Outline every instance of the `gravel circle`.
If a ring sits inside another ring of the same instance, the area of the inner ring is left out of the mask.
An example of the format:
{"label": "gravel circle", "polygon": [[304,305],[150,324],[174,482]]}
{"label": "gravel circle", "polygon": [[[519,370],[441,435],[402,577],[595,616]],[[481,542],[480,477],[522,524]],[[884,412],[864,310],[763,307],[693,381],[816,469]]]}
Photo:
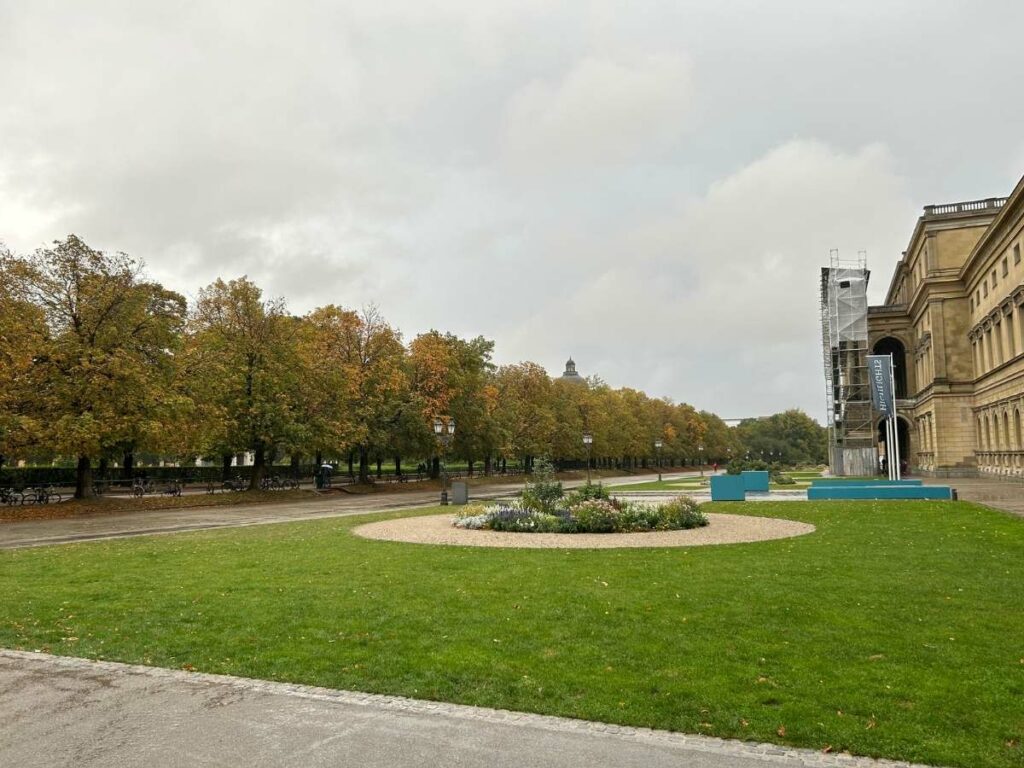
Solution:
{"label": "gravel circle", "polygon": [[608,534],[515,533],[456,528],[451,524],[455,516],[448,514],[407,517],[361,525],[353,529],[353,533],[364,538],[422,544],[515,548],[590,548],[595,549],[698,546],[755,542],[800,536],[816,531],[812,524],[782,519],[742,515],[707,513],[710,525],[700,528],[685,530]]}

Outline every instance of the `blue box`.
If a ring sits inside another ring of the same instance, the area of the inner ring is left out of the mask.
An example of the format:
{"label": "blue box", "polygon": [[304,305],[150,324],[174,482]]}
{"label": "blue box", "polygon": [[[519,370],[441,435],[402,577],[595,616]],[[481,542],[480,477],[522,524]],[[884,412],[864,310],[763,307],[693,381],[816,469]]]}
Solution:
{"label": "blue box", "polygon": [[753,492],[769,492],[769,488],[770,476],[768,471],[755,471],[749,470],[747,471],[741,471],[740,476],[743,478],[745,490]]}
{"label": "blue box", "polygon": [[713,475],[710,480],[711,494],[712,501],[745,501],[745,492],[746,490],[744,480],[740,475],[726,475]]}
{"label": "blue box", "polygon": [[947,486],[899,485],[881,485],[871,486],[844,484],[831,486],[812,486],[808,492],[808,500],[952,500],[952,488]]}

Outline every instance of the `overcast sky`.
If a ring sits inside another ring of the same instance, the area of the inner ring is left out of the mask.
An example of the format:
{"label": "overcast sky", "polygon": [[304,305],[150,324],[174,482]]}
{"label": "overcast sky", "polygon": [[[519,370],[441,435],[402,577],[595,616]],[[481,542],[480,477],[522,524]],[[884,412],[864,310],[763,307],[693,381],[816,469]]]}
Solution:
{"label": "overcast sky", "polygon": [[431,328],[495,339],[497,363],[535,360],[557,374],[571,353],[581,372],[739,418],[799,406],[820,419],[824,408],[816,280],[833,247],[849,258],[867,250],[877,302],[923,205],[1006,194],[1024,171],[1024,2],[906,2],[495,2],[100,2],[0,0],[0,241],[23,253],[74,232],[99,249],[125,251],[146,261],[150,274],[190,297],[214,278],[248,275],[299,313],[325,302],[357,307],[374,302],[409,337]]}

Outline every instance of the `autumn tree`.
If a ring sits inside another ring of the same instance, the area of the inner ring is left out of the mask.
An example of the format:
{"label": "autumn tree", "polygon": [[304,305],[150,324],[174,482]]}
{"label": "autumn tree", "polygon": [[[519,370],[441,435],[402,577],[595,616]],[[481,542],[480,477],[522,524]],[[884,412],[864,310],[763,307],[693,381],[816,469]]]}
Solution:
{"label": "autumn tree", "polygon": [[312,450],[316,466],[320,464],[324,455],[336,455],[345,446],[355,443],[360,433],[357,428],[356,415],[360,395],[358,366],[353,366],[348,353],[351,338],[358,334],[362,322],[358,313],[333,305],[314,309],[304,317],[297,336],[296,347],[302,380],[298,402],[301,437],[293,447],[293,455]]}
{"label": "autumn tree", "polygon": [[178,401],[169,383],[186,309],[184,298],[143,277],[140,264],[123,253],[108,254],[90,248],[74,234],[51,248],[40,250],[25,262],[24,293],[45,319],[46,332],[29,373],[30,388],[25,404],[45,430],[40,436],[54,453],[77,457],[76,498],[92,496],[92,463],[128,443],[156,445],[173,422]]}
{"label": "autumn tree", "polygon": [[264,299],[258,286],[244,277],[226,282],[219,279],[201,290],[190,317],[186,368],[191,382],[190,395],[201,403],[200,412],[207,425],[206,448],[224,455],[245,451],[253,453],[253,468],[249,489],[257,489],[268,465],[280,447],[292,444],[299,436],[301,407],[299,403],[301,372],[296,346],[300,321],[288,314],[283,299]]}
{"label": "autumn tree", "polygon": [[354,423],[352,444],[359,455],[359,482],[369,482],[369,460],[371,453],[384,451],[393,445],[393,437],[404,416],[412,410],[408,379],[404,364],[405,353],[400,334],[386,322],[377,308],[370,306],[357,315],[356,322],[345,324],[337,340],[338,358],[350,383],[355,400],[352,414]]}
{"label": "autumn tree", "polygon": [[507,456],[519,456],[528,470],[533,457],[546,455],[550,451],[551,439],[555,424],[555,419],[551,409],[552,401],[552,382],[543,368],[535,363],[526,362],[520,364],[501,366],[496,373],[497,405],[495,419],[501,451]]}
{"label": "autumn tree", "polygon": [[46,336],[45,317],[41,309],[29,300],[26,279],[32,270],[23,260],[15,259],[4,246],[0,243],[0,468],[5,462],[5,457],[32,443],[34,437],[38,435],[38,423],[28,409],[32,366]]}
{"label": "autumn tree", "polygon": [[424,426],[430,430],[435,418],[446,416],[455,419],[457,426],[453,448],[454,454],[466,458],[472,468],[474,461],[482,457],[488,460],[498,447],[497,429],[494,419],[497,391],[491,381],[493,342],[480,337],[466,341],[453,335],[430,331],[415,338],[409,346],[410,383],[421,407]]}

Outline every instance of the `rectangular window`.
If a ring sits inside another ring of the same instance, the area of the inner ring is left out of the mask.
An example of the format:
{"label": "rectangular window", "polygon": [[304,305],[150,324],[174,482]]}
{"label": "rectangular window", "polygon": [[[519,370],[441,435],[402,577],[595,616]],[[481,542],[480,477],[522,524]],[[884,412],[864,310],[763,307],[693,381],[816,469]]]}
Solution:
{"label": "rectangular window", "polygon": [[986,299],[988,296],[988,280],[984,281],[982,287],[983,291],[983,295]]}
{"label": "rectangular window", "polygon": [[1021,249],[1020,244],[1016,244],[1013,246],[1014,262],[1015,265],[1021,263]]}
{"label": "rectangular window", "polygon": [[991,277],[992,285],[993,289],[995,289],[997,284],[996,270],[994,268],[991,273]]}
{"label": "rectangular window", "polygon": [[1008,259],[1004,257],[1002,261],[1002,276],[1006,277],[1008,274]]}
{"label": "rectangular window", "polygon": [[970,299],[970,309],[972,314],[975,308],[975,301],[973,295]]}

